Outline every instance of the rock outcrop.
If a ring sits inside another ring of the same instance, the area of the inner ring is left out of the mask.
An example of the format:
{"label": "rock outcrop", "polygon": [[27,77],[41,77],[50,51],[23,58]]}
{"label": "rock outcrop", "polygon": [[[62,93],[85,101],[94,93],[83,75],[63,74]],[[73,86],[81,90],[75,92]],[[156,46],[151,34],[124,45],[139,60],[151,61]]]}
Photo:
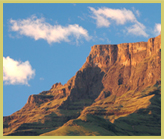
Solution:
{"label": "rock outcrop", "polygon": [[[64,85],[57,83],[52,86],[50,90],[44,91],[37,95],[31,95],[23,108],[9,116],[3,118],[4,126],[4,135],[39,135],[43,133],[62,128],[62,125],[74,127],[73,121],[75,120],[69,121],[72,119],[82,119],[81,123],[89,119],[84,119],[90,115],[94,120],[93,116],[99,115],[104,120],[108,120],[107,123],[117,130],[116,125],[111,125],[117,118],[119,122],[119,117],[124,117],[134,113],[142,109],[147,109],[151,104],[150,99],[154,100],[153,97],[159,97],[156,101],[160,98],[161,63],[161,35],[154,38],[150,38],[147,42],[126,43],[115,45],[96,45],[92,46],[91,51],[84,64],[70,80]],[[117,129],[120,131],[114,131],[107,129],[113,132],[120,132],[117,134],[127,135],[122,133],[121,129]],[[153,107],[149,109],[149,114],[155,111]],[[161,132],[154,132],[155,135]],[[54,135],[58,134],[55,130]],[[161,105],[159,102],[155,104]],[[72,124],[64,124],[67,122]],[[133,131],[130,132],[136,135]],[[149,135],[149,132],[144,133]],[[128,106],[132,104],[132,107]],[[160,128],[158,125],[158,131]]]}

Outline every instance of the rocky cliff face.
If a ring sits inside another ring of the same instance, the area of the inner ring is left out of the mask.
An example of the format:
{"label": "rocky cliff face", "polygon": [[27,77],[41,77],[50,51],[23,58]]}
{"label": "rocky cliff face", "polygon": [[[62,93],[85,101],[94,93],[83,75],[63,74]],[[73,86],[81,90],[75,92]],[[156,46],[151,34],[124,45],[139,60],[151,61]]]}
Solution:
{"label": "rocky cliff face", "polygon": [[[151,104],[149,100],[156,95],[160,96],[160,92],[161,68],[161,35],[157,36],[157,37],[149,39],[148,42],[126,43],[115,45],[96,45],[92,46],[91,51],[85,63],[77,73],[64,85],[60,83],[55,83],[49,91],[44,91],[37,95],[31,95],[23,108],[10,116],[3,118],[4,122],[4,135],[38,135],[58,128],[68,121],[85,116],[89,114],[96,115],[95,113],[112,123],[120,117],[127,116],[143,108],[147,108]],[[134,105],[139,106],[127,111],[125,108],[123,112],[121,107],[127,108],[127,103],[132,104],[131,100],[139,101]],[[142,91],[154,86],[155,85],[157,87],[146,94]],[[65,124],[67,125],[73,127],[73,124]],[[148,94],[153,91],[157,93],[150,94]],[[145,95],[144,99],[142,98],[144,93]],[[136,98],[135,94],[139,94]],[[125,100],[126,104],[124,104]],[[113,109],[117,108],[117,110]]]}

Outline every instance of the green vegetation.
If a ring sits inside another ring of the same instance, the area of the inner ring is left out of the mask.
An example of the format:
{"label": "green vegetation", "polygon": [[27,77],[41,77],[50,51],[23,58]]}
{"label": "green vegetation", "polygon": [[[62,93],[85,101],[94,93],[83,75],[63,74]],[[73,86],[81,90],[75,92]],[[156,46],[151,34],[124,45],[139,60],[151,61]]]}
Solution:
{"label": "green vegetation", "polygon": [[[134,135],[132,136],[140,135],[144,136],[153,135],[161,135],[161,104],[160,85],[153,85],[155,86],[148,87],[141,92],[132,90],[129,91],[123,95],[117,98],[113,95],[108,97],[103,100],[98,101],[87,107],[82,111],[80,116],[76,119],[70,120],[62,126],[55,130],[42,134],[40,134],[44,136],[55,135],[66,135],[70,136],[75,135],[106,135],[110,136],[115,135]],[[67,113],[68,111],[64,112]]]}
{"label": "green vegetation", "polygon": [[[21,124],[21,119],[20,120],[13,120],[10,124],[20,122],[15,128],[8,127],[8,123],[4,124],[4,132],[12,133],[9,136],[22,135],[41,135],[45,136],[56,135],[62,136],[66,135],[71,136],[75,136],[79,135],[81,136],[85,135],[90,136],[97,136],[102,135],[106,136],[127,135],[160,135],[161,133],[161,86],[157,84],[153,85],[155,86],[150,86],[145,89],[141,91],[130,90],[119,97],[114,96],[116,95],[111,95],[108,97],[98,101],[92,104],[91,99],[81,99],[83,100],[73,102],[67,109],[53,109],[53,107],[67,99],[66,98],[58,99],[48,102],[44,103],[32,110],[24,116],[31,117],[26,123]],[[17,116],[21,116],[21,111],[17,112]]]}

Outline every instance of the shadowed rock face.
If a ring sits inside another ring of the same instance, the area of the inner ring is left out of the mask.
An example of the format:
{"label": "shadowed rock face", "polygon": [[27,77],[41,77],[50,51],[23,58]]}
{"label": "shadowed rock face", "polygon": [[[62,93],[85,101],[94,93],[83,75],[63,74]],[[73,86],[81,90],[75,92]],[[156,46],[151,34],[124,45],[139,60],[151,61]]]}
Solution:
{"label": "shadowed rock face", "polygon": [[[91,114],[93,115],[96,113],[102,116],[106,115],[110,123],[115,121],[110,117],[116,115],[117,119],[126,113],[126,116],[133,113],[133,112],[142,108],[145,108],[151,104],[147,102],[152,98],[152,96],[145,98],[146,102],[139,106],[132,111],[121,111],[124,101],[131,103],[129,100],[132,98],[141,101],[140,97],[134,98],[136,92],[142,92],[146,88],[151,87],[156,84],[160,85],[161,73],[161,35],[157,36],[158,37],[148,39],[148,42],[126,43],[115,45],[96,45],[92,46],[91,51],[84,64],[78,72],[64,85],[57,83],[52,86],[50,90],[44,91],[37,95],[30,95],[24,107],[20,110],[7,117],[3,117],[4,127],[4,135],[37,135],[54,130],[60,127],[65,123],[71,119],[75,119],[83,115]],[[117,106],[118,110],[117,111],[113,110],[105,110],[109,107],[115,109]],[[127,92],[131,92],[125,97],[121,97],[127,94]],[[108,104],[104,109],[104,104]],[[92,107],[95,106],[96,110]],[[138,94],[140,95],[144,93]]]}

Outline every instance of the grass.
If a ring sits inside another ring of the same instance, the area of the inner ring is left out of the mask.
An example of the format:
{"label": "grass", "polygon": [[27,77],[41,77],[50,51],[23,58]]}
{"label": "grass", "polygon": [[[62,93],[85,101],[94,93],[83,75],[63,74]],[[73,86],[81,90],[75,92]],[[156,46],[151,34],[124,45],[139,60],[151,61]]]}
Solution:
{"label": "grass", "polygon": [[[114,133],[106,129],[105,129],[102,127],[100,127],[104,125],[102,124],[106,124],[107,125],[105,120],[104,119],[100,119],[98,118],[98,120],[102,120],[98,122],[97,123],[97,118],[98,117],[96,117],[92,115],[87,115],[87,117],[84,117],[88,120],[86,121],[80,119],[72,120],[69,121],[61,127],[56,130],[46,133],[42,134],[42,136],[49,136],[53,135],[54,137],[54,135],[58,136],[62,135],[75,136],[81,135],[79,136],[85,136],[83,135],[89,136],[91,135],[92,136],[104,134],[105,135],[115,135]],[[101,123],[101,126],[98,125],[98,123]]]}
{"label": "grass", "polygon": [[[137,136],[135,135],[150,136],[148,135],[155,136],[159,136],[161,133],[161,106],[160,85],[154,85],[147,88],[140,92],[140,91],[135,92],[133,89],[129,91],[123,95],[117,98],[113,95],[108,97],[103,100],[99,100],[92,105],[87,107],[83,110],[78,118],[70,120],[62,126],[55,130],[42,134],[40,134],[44,136],[57,135],[66,135],[70,136],[74,135],[79,136],[92,135],[106,135],[110,136],[115,135],[120,135],[124,136],[129,135]],[[106,115],[110,112],[113,112],[113,114],[108,116]],[[107,102],[115,102],[112,104]],[[103,111],[104,115],[101,115]],[[64,112],[67,113],[68,111]]]}
{"label": "grass", "polygon": [[[161,86],[156,84],[156,85],[148,87],[141,91],[130,90],[121,96],[117,98],[115,95],[111,95],[105,99],[97,101],[90,106],[90,99],[84,99],[80,101],[73,102],[73,105],[70,106],[70,109],[50,109],[60,103],[67,99],[64,98],[56,100],[42,104],[34,109],[30,113],[24,114],[27,118],[24,122],[28,122],[21,125],[21,122],[15,127],[4,128],[4,132],[11,133],[10,135],[41,135],[45,136],[56,135],[62,136],[66,135],[71,136],[83,136],[85,135],[90,136],[109,135],[107,136],[122,135],[160,135],[161,125],[160,126],[161,114]],[[83,109],[76,109],[81,105]],[[46,115],[45,113],[45,108],[48,108]],[[16,116],[20,116],[19,112]],[[16,121],[12,121],[11,124],[14,122]]]}

